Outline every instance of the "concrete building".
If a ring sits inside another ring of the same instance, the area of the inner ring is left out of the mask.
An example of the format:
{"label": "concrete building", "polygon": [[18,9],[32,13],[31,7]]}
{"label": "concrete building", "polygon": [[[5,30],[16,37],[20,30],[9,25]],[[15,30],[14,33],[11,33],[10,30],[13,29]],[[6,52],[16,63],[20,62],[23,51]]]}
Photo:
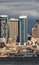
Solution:
{"label": "concrete building", "polygon": [[18,19],[12,18],[9,20],[9,39],[13,40],[17,40],[18,32]]}
{"label": "concrete building", "polygon": [[35,21],[38,23],[34,25],[34,28],[32,28],[32,39],[30,39],[35,41],[36,40],[39,44],[39,20]]}
{"label": "concrete building", "polygon": [[8,39],[8,16],[6,15],[0,15],[0,38],[5,38],[6,39],[6,43]]}
{"label": "concrete building", "polygon": [[39,38],[39,23],[37,22],[38,23],[34,25],[34,28],[32,28],[32,36],[36,38]]}
{"label": "concrete building", "polygon": [[27,16],[19,16],[18,27],[18,39],[19,45],[26,45],[27,39],[28,38],[27,33]]}

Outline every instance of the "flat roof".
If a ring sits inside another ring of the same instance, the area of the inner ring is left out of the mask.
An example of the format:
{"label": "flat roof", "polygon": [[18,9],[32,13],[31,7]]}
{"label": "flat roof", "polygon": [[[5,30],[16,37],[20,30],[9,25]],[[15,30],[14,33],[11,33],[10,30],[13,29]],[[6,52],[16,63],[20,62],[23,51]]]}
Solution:
{"label": "flat roof", "polygon": [[0,15],[0,17],[8,17],[8,15]]}
{"label": "flat roof", "polygon": [[27,18],[27,15],[22,15],[24,16],[19,16],[19,18]]}
{"label": "flat roof", "polygon": [[8,21],[18,21],[18,19],[14,18],[12,18]]}

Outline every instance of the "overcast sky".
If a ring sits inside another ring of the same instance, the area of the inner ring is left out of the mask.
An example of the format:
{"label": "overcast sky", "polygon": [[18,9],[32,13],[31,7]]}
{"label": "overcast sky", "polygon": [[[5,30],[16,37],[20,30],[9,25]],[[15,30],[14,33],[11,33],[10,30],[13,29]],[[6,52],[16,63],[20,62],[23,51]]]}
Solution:
{"label": "overcast sky", "polygon": [[8,14],[9,16],[18,15],[30,15],[34,17],[39,17],[39,0],[0,0],[0,14]]}

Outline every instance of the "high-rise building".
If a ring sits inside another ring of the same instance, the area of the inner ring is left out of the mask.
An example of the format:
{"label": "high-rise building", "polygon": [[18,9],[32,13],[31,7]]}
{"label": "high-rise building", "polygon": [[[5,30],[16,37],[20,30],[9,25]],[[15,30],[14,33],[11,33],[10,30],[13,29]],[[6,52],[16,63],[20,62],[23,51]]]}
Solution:
{"label": "high-rise building", "polygon": [[19,16],[18,27],[18,40],[19,44],[24,45],[25,43],[25,46],[28,38],[27,33],[27,16]]}
{"label": "high-rise building", "polygon": [[9,38],[15,40],[17,40],[18,32],[18,19],[12,18],[9,20]]}
{"label": "high-rise building", "polygon": [[39,38],[39,19],[36,24],[35,24],[33,29],[32,27],[32,36],[35,38]]}
{"label": "high-rise building", "polygon": [[8,39],[8,16],[6,15],[0,15],[0,38],[5,38],[6,39],[6,43]]}

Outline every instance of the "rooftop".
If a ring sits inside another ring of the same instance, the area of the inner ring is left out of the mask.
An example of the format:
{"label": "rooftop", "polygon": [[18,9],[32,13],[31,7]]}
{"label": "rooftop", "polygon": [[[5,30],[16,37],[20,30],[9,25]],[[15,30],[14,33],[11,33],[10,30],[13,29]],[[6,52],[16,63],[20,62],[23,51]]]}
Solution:
{"label": "rooftop", "polygon": [[17,21],[19,20],[15,18],[11,18],[10,21]]}
{"label": "rooftop", "polygon": [[8,15],[0,15],[0,17],[8,17]]}
{"label": "rooftop", "polygon": [[18,17],[20,18],[27,18],[27,15],[23,16],[25,15],[21,16]]}

